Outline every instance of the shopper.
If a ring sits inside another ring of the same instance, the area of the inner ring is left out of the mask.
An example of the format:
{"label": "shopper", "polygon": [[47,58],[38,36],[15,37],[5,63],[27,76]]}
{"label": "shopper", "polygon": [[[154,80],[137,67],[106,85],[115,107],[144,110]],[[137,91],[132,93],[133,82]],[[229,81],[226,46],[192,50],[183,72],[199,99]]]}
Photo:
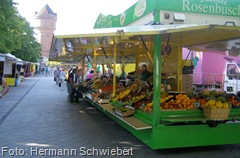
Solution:
{"label": "shopper", "polygon": [[140,78],[144,81],[145,81],[150,77],[152,76],[152,73],[147,70],[147,67],[144,63],[142,66],[142,70],[140,74],[142,77]]}
{"label": "shopper", "polygon": [[59,78],[60,70],[58,66],[57,68],[54,72],[54,81],[56,82],[56,86],[57,85],[59,81]]}
{"label": "shopper", "polygon": [[86,82],[91,81],[94,77],[94,70],[91,70],[89,74],[87,74],[86,78]]}
{"label": "shopper", "polygon": [[77,87],[75,80],[75,76],[77,72],[77,70],[75,67],[70,74],[69,74],[67,82],[67,86],[69,95],[70,102],[75,102],[73,101],[77,102],[79,101],[79,97],[78,92],[76,88],[77,88],[76,85]]}
{"label": "shopper", "polygon": [[89,68],[88,68],[85,73],[84,76],[84,81],[88,80],[87,79],[87,77],[90,73],[91,69]]}
{"label": "shopper", "polygon": [[0,94],[0,99],[5,95],[8,93],[9,89],[7,82],[5,81],[3,77],[0,76],[0,86],[4,87],[3,88],[2,92]]}
{"label": "shopper", "polygon": [[45,72],[46,78],[48,76],[49,70],[48,72],[48,67],[45,68]]}
{"label": "shopper", "polygon": [[66,77],[66,73],[65,73],[64,69],[62,69],[59,74],[59,80],[58,84],[60,88],[62,84],[63,83],[64,83]]}
{"label": "shopper", "polygon": [[31,76],[34,76],[34,68],[32,68],[31,71]]}

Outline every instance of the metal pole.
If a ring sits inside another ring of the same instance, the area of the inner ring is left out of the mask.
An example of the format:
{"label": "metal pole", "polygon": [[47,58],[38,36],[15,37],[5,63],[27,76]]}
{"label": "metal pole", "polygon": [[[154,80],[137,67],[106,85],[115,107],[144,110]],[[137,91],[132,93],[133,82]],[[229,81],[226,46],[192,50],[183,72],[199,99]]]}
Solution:
{"label": "metal pole", "polygon": [[84,83],[84,79],[85,69],[85,55],[86,54],[82,55],[82,79],[81,83]]}
{"label": "metal pole", "polygon": [[140,38],[145,49],[149,58],[150,61],[153,65],[153,60],[151,55],[143,39],[141,35],[140,34]]}
{"label": "metal pole", "polygon": [[153,96],[153,125],[157,126],[160,122],[160,97],[161,93],[160,89],[161,81],[161,71],[162,67],[161,62],[161,39],[160,35],[154,35],[154,62],[153,67],[154,65],[153,74],[153,86],[154,84],[153,91],[154,91]]}
{"label": "metal pole", "polygon": [[114,52],[113,56],[114,54],[113,58],[114,56],[113,60],[114,58],[113,72],[114,72],[113,75],[113,91],[112,96],[115,97],[116,93],[116,59],[117,53],[116,49],[117,51],[116,43],[114,40]]}
{"label": "metal pole", "polygon": [[97,55],[96,50],[97,49],[93,48],[94,50],[94,68],[93,66],[94,72],[93,85],[95,88],[95,81],[96,69],[97,65],[96,58],[96,53]]}

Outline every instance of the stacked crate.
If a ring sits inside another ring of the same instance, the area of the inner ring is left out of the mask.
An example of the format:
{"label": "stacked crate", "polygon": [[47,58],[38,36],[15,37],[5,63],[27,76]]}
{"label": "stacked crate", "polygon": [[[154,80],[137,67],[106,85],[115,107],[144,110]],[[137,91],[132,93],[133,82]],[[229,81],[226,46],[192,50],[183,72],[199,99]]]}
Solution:
{"label": "stacked crate", "polygon": [[193,75],[191,74],[183,74],[182,77],[182,91],[186,91],[185,92],[189,90],[192,90],[193,88]]}

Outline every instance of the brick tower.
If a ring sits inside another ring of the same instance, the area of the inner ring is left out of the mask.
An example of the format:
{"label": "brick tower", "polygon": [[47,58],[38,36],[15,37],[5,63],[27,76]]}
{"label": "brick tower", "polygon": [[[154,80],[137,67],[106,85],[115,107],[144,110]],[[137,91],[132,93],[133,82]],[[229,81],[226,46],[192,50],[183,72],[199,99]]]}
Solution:
{"label": "brick tower", "polygon": [[36,24],[35,25],[35,30],[36,28],[38,32],[37,37],[38,41],[42,46],[42,52],[43,62],[45,62],[47,61],[49,57],[49,53],[51,45],[53,34],[53,33],[56,28],[57,14],[52,11],[50,7],[49,7],[47,3],[40,11],[35,13],[35,20]]}

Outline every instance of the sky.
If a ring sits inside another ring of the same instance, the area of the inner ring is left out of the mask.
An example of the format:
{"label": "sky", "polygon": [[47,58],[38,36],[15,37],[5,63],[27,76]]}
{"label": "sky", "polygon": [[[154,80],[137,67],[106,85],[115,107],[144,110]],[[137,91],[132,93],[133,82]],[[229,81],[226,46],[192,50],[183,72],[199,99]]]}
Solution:
{"label": "sky", "polygon": [[47,3],[55,14],[57,12],[57,17],[56,30],[53,32],[56,34],[60,33],[61,34],[64,32],[68,32],[68,30],[79,32],[84,32],[85,30],[89,30],[93,28],[95,22],[99,14],[102,13],[105,15],[116,15],[120,14],[126,10],[131,6],[139,0],[12,0],[17,3],[18,3],[17,7],[19,12],[21,16],[25,17],[33,28],[35,24],[34,17],[35,19],[35,12],[40,11]]}

